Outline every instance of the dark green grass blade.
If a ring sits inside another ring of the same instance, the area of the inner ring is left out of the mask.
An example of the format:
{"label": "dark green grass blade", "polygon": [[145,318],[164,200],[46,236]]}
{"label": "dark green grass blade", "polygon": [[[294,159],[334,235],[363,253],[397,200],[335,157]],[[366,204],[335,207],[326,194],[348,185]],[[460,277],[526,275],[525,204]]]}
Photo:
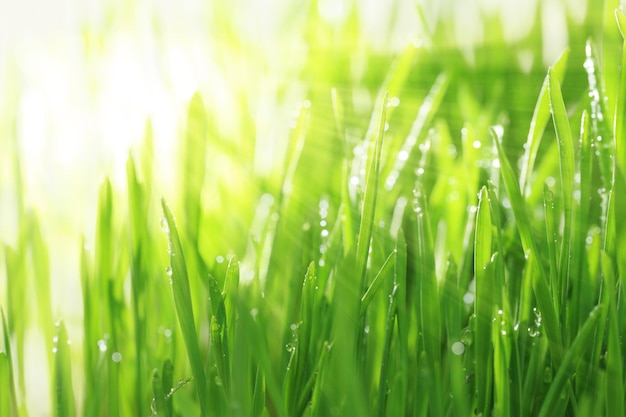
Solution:
{"label": "dark green grass blade", "polygon": [[562,414],[566,404],[565,399],[568,397],[563,397],[562,393],[564,393],[571,377],[575,369],[576,362],[592,344],[599,318],[602,316],[602,307],[598,307],[590,315],[569,347],[557,372],[549,388],[544,401],[539,412],[539,417],[557,416]]}
{"label": "dark green grass blade", "polygon": [[53,390],[54,394],[53,400],[54,406],[54,416],[61,417],[73,416],[75,412],[74,395],[72,383],[70,342],[63,322],[59,322],[57,326],[56,343],[54,350],[55,359],[54,384]]}
{"label": "dark green grass blade", "polygon": [[183,337],[189,361],[194,378],[194,382],[203,416],[211,415],[208,402],[207,385],[199,347],[194,318],[186,264],[175,222],[172,213],[163,197],[161,201],[168,232],[170,262],[172,275],[171,282],[174,301],[179,324]]}
{"label": "dark green grass blade", "polygon": [[154,369],[152,379],[153,398],[152,409],[152,417],[171,417],[166,401],[166,396],[164,391],[163,386],[162,380],[157,369]]}
{"label": "dark green grass blade", "polygon": [[[549,88],[549,75],[547,75],[543,83],[535,106],[525,147],[525,152],[522,161],[520,177],[520,188],[523,194],[525,194],[529,183],[530,177],[533,171],[535,162],[541,141],[541,138],[550,117]],[[553,65],[552,77],[556,79],[560,84],[563,80],[569,55],[569,49],[566,49],[559,57]]]}

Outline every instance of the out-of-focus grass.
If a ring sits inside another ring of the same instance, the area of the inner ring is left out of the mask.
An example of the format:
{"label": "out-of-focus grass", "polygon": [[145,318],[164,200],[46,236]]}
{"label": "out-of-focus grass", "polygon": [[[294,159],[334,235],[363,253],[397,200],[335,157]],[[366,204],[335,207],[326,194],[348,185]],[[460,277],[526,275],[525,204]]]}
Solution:
{"label": "out-of-focus grass", "polygon": [[[102,117],[87,138],[102,137],[103,143],[120,133],[115,117],[107,118],[108,95],[121,79],[158,87],[154,90],[128,87],[127,96],[145,114],[132,114],[137,138],[130,154],[124,149],[125,171],[111,165],[99,188],[87,179],[93,160],[85,156],[85,172],[74,173],[78,192],[87,188],[96,222],[79,232],[84,215],[75,200],[63,200],[62,215],[46,206],[52,195],[32,165],[32,95],[27,74],[11,75],[15,86],[2,101],[0,207],[14,227],[3,226],[3,325],[0,352],[0,415],[23,416],[39,412],[32,402],[30,343],[39,334],[42,365],[36,378],[48,381],[49,414],[97,416],[134,415],[272,416],[409,415],[557,416],[624,415],[624,348],[620,342],[626,329],[622,280],[625,270],[623,145],[624,95],[622,13],[611,1],[591,5],[581,20],[572,9],[538,6],[524,35],[510,36],[507,19],[482,2],[445,12],[436,2],[391,2],[373,18],[367,3],[345,2],[342,9],[320,0],[295,7],[285,4],[270,18],[254,4],[206,3],[194,22],[203,24],[173,39],[170,20],[142,4],[106,6],[107,20],[85,25],[75,57],[86,69],[75,83],[87,87],[85,103]],[[139,66],[125,65],[109,80],[106,64],[127,56],[122,40],[144,46],[145,77],[136,77]],[[67,226],[75,240],[69,276],[60,276],[58,230]],[[567,29],[566,53],[550,55],[550,38],[562,36],[561,22]],[[68,315],[67,299],[79,305],[83,307],[54,326],[57,316]],[[83,289],[74,297],[63,297],[60,285]],[[472,26],[474,41],[462,34]]]}

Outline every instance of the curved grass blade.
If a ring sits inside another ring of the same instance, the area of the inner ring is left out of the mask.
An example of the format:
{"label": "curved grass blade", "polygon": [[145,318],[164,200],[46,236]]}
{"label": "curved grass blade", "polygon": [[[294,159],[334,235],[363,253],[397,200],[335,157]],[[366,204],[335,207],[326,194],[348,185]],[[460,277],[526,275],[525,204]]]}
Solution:
{"label": "curved grass blade", "polygon": [[[523,193],[527,193],[526,192],[530,177],[532,173],[544,130],[550,117],[550,109],[548,88],[549,82],[549,75],[547,75],[543,82],[533,114],[523,156],[519,184]],[[569,48],[564,50],[553,65],[553,76],[559,83],[563,81],[569,55]]]}
{"label": "curved grass blade", "polygon": [[562,395],[567,388],[570,378],[575,370],[576,362],[593,343],[598,320],[602,315],[603,307],[600,306],[593,310],[568,349],[549,388],[538,415],[540,417],[545,417],[561,415],[566,405]]}
{"label": "curved grass blade", "polygon": [[172,290],[176,312],[194,379],[202,415],[207,416],[211,414],[209,409],[206,378],[202,364],[195,324],[186,263],[173,215],[166,201],[162,197],[161,202],[168,235]]}
{"label": "curved grass blade", "polygon": [[74,394],[72,384],[71,361],[70,343],[65,326],[63,322],[57,323],[56,344],[53,351],[55,356],[54,377],[54,389],[53,387],[54,396],[53,400],[54,406],[54,416],[61,417],[73,416],[75,412],[74,407]]}

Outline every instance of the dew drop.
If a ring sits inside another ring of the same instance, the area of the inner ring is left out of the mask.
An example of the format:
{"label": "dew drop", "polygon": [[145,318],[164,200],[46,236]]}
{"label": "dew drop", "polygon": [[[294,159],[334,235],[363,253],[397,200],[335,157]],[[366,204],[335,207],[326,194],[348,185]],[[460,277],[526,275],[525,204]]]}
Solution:
{"label": "dew drop", "polygon": [[167,220],[165,217],[161,217],[160,222],[160,226],[161,230],[165,233],[169,233],[169,225]]}
{"label": "dew drop", "polygon": [[465,344],[462,342],[458,341],[454,343],[453,343],[451,347],[452,353],[456,355],[462,355],[465,351]]}
{"label": "dew drop", "polygon": [[122,358],[122,354],[119,352],[114,352],[111,357],[112,361],[116,363],[117,363],[121,362]]}
{"label": "dew drop", "polygon": [[167,266],[165,269],[165,271],[168,276],[172,276],[173,272],[171,266]]}

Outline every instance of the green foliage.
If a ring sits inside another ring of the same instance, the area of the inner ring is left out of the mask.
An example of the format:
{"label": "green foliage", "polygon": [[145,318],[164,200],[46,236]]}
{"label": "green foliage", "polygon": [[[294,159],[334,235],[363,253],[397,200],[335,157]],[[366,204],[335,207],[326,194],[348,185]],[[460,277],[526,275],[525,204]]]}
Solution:
{"label": "green foliage", "polygon": [[[409,45],[396,56],[375,53],[367,43],[356,7],[350,7],[345,21],[334,26],[320,18],[316,0],[306,16],[307,61],[272,83],[271,100],[286,106],[294,83],[307,88],[289,131],[280,138],[284,151],[268,170],[256,170],[263,153],[249,82],[232,99],[237,110],[231,127],[203,89],[189,99],[177,158],[156,162],[152,121],[146,124],[144,142],[128,156],[125,191],[106,178],[99,191],[93,249],[82,242],[79,259],[83,306],[79,343],[71,343],[63,320],[54,328],[50,252],[42,216],[29,210],[17,161],[17,240],[4,246],[7,316],[1,309],[0,356],[0,416],[28,416],[26,365],[27,332],[35,330],[45,338],[52,415],[253,416],[543,416],[624,415],[626,306],[623,278],[626,273],[626,153],[624,149],[626,57],[603,59],[617,28],[624,33],[625,15],[616,10],[617,27],[603,27],[591,13],[584,24],[609,35],[571,46],[547,69],[535,63],[525,70],[512,63],[516,45],[506,45],[497,19],[488,30],[496,45],[492,52],[477,47],[468,63],[465,48],[448,46],[449,18],[427,23],[427,10],[420,9],[428,43]],[[230,46],[244,44],[228,20],[217,22]],[[541,53],[536,26],[522,42],[535,56]],[[169,189],[159,174],[159,162],[173,166],[176,176]],[[587,80],[583,90],[572,80]]]}

